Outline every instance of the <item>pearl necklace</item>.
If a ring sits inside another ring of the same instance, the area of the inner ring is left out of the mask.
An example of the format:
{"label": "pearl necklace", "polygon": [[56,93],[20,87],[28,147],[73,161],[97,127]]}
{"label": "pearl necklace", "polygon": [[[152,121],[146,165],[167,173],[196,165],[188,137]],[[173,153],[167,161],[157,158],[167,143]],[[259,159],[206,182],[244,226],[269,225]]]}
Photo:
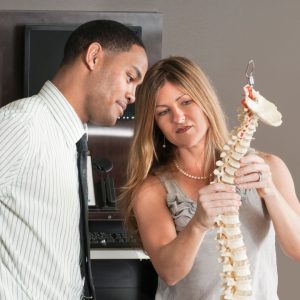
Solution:
{"label": "pearl necklace", "polygon": [[176,161],[174,160],[175,167],[176,167],[178,171],[187,177],[193,179],[200,180],[204,180],[212,176],[214,175],[212,174],[207,175],[209,176],[194,176],[190,174],[187,173],[187,172],[180,168]]}

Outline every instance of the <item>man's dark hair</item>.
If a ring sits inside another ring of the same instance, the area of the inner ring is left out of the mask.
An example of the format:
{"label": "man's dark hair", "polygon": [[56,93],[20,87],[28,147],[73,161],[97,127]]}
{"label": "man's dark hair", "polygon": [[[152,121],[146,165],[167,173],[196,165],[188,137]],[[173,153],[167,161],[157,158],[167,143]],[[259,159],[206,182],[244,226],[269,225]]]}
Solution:
{"label": "man's dark hair", "polygon": [[94,20],[81,25],[72,32],[69,38],[66,43],[64,50],[64,55],[62,65],[68,64],[72,61],[84,51],[88,48],[91,43],[97,42],[101,45],[104,50],[108,50],[116,52],[124,52],[128,51],[133,45],[137,45],[145,49],[144,45],[140,38],[128,27],[118,22],[110,20]]}

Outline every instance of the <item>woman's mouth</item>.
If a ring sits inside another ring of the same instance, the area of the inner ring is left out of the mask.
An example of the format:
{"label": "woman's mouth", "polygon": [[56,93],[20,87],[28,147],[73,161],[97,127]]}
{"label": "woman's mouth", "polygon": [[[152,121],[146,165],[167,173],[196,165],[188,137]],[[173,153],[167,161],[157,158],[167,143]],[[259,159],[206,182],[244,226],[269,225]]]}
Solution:
{"label": "woman's mouth", "polygon": [[176,130],[176,133],[181,134],[186,132],[193,126],[183,126],[185,127],[181,127]]}

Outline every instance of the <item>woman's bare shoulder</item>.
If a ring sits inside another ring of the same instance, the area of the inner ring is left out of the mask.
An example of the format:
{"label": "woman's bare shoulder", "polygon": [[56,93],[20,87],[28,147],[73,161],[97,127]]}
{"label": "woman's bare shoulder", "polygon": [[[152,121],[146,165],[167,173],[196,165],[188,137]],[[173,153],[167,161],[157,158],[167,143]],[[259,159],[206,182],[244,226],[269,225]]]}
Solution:
{"label": "woman's bare shoulder", "polygon": [[276,168],[274,169],[280,168],[278,169],[285,168],[286,168],[286,166],[283,160],[278,156],[274,154],[265,152],[258,152],[258,155],[264,159],[270,166],[272,168]]}
{"label": "woman's bare shoulder", "polygon": [[153,197],[155,194],[156,198],[158,196],[164,196],[165,194],[165,190],[160,180],[157,176],[148,176],[145,180],[139,187],[137,190],[136,195],[137,198],[140,198],[141,195],[143,199],[144,198]]}

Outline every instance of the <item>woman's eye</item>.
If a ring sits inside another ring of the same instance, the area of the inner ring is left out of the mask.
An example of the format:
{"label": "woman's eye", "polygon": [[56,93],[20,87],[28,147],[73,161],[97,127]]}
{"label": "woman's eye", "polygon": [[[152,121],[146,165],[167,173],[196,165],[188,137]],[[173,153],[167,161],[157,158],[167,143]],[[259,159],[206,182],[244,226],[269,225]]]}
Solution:
{"label": "woman's eye", "polygon": [[184,105],[188,105],[192,103],[194,101],[190,99],[187,100],[185,100],[181,103]]}
{"label": "woman's eye", "polygon": [[162,116],[167,114],[168,110],[163,110],[165,111],[161,111],[157,113],[158,116]]}

